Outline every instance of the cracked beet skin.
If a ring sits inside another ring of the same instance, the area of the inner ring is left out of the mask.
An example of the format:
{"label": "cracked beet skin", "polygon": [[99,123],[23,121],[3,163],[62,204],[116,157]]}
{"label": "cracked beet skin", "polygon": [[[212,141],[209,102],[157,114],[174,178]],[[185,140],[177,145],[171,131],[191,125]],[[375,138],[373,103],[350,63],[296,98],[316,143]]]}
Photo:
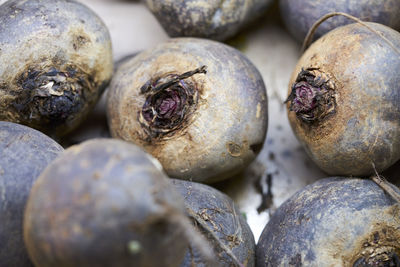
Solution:
{"label": "cracked beet skin", "polygon": [[22,230],[24,209],[31,187],[45,167],[57,157],[64,149],[53,140],[40,132],[31,128],[21,125],[9,122],[0,121],[0,227],[0,266],[10,266],[27,267],[33,266],[28,257],[23,241],[23,235]]}
{"label": "cracked beet skin", "polygon": [[289,121],[296,136],[310,157],[322,170],[331,175],[360,176],[374,175],[374,164],[378,172],[383,171],[400,159],[400,100],[400,77],[398,73],[400,66],[400,33],[382,24],[366,22],[370,29],[363,25],[356,23],[340,27],[326,34],[312,44],[305,52],[299,60],[293,72],[289,85],[287,104]]}
{"label": "cracked beet skin", "polygon": [[[333,12],[343,12],[359,18],[364,21],[377,22],[388,26],[396,30],[400,30],[400,19],[399,15],[400,5],[400,1],[396,0],[338,0],[334,1],[314,0],[279,0],[280,6],[281,16],[285,24],[289,31],[299,42],[303,42],[304,38],[311,27],[319,18],[328,13]],[[343,17],[333,17],[323,23],[316,31],[315,38],[318,38],[331,30],[349,23],[353,23],[353,21]]]}
{"label": "cracked beet skin", "polygon": [[[264,229],[257,245],[256,256],[257,262],[256,266],[351,266],[355,267],[368,266],[399,266],[400,246],[400,204],[393,199],[371,180],[353,178],[333,177],[320,180],[306,187],[298,192],[277,209]],[[394,190],[400,193],[399,189],[392,185]]]}
{"label": "cracked beet skin", "polygon": [[254,65],[239,51],[221,43],[205,39],[191,38],[174,38],[141,53],[123,64],[116,72],[108,90],[107,114],[109,127],[113,137],[132,142],[142,147],[161,162],[165,171],[171,177],[209,183],[225,179],[242,170],[257,156],[263,145],[266,136],[268,115],[266,90],[262,77]]}
{"label": "cracked beet skin", "polygon": [[16,122],[37,129],[50,135],[59,137],[65,135],[79,125],[95,104],[111,78],[113,67],[110,35],[105,25],[99,17],[87,7],[75,1],[57,0],[33,0],[29,1],[15,0],[10,0],[1,5],[0,10],[0,120]]}
{"label": "cracked beet skin", "polygon": [[124,141],[112,139],[93,139],[69,148],[46,168],[33,186],[26,208],[24,222],[24,238],[30,256],[35,266],[46,267],[62,266],[67,267],[118,266],[153,267],[163,266],[168,267],[179,266],[183,259],[188,243],[181,222],[186,219],[182,199],[172,186],[156,160],[137,147]]}
{"label": "cracked beet skin", "polygon": [[272,0],[220,0],[208,1],[186,0],[146,0],[146,4],[150,10],[155,16],[170,37],[200,37],[223,41],[235,35],[242,28],[251,21],[261,16],[271,4]]}
{"label": "cracked beet skin", "polygon": [[[215,255],[217,255],[220,266],[227,266],[225,267],[235,266],[239,263],[247,267],[251,267],[255,265],[255,243],[253,235],[250,228],[242,215],[237,208],[232,200],[226,195],[207,185],[193,182],[173,179],[173,185],[182,196],[185,204],[186,212],[196,227],[205,237],[215,251]],[[206,267],[207,265],[195,247],[191,244],[186,251],[184,260],[180,267]],[[219,242],[231,250],[237,261],[234,261],[230,255],[222,247]],[[211,236],[207,230],[198,221],[204,222],[208,230],[212,230],[216,237]],[[220,240],[217,243],[216,239]]]}

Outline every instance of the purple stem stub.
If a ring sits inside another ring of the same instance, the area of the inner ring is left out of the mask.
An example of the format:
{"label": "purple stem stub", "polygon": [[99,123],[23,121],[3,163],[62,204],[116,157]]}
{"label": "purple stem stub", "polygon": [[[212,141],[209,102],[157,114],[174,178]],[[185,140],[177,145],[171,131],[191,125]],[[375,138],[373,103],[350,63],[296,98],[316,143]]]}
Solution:
{"label": "purple stem stub", "polygon": [[180,75],[176,74],[167,74],[148,81],[140,88],[140,92],[145,95],[145,102],[141,110],[138,115],[139,122],[147,135],[147,141],[151,141],[164,138],[173,132],[184,127],[185,124],[196,109],[198,98],[198,90],[194,83],[184,80],[198,73],[206,74],[206,65],[192,71],[186,72]]}
{"label": "purple stem stub", "polygon": [[292,86],[291,92],[285,103],[289,103],[289,110],[295,112],[297,117],[303,121],[308,123],[312,123],[320,121],[328,115],[334,113],[336,106],[335,91],[329,86],[328,81],[314,73],[320,71],[315,68],[309,68],[300,72],[295,82]]}
{"label": "purple stem stub", "polygon": [[303,81],[298,83],[294,84],[295,90],[295,97],[292,101],[293,105],[292,106],[293,111],[297,113],[303,112],[308,112],[312,110],[312,109],[316,107],[317,103],[316,97],[318,92],[322,89],[316,88],[306,82]]}

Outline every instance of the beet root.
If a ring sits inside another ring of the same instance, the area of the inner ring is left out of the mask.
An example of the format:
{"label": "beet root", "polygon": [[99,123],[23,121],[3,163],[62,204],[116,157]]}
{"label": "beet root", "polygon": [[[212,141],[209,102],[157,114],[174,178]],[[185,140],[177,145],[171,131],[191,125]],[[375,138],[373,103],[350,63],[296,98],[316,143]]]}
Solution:
{"label": "beet root", "polygon": [[[314,23],[321,17],[332,12],[343,12],[354,16],[364,21],[375,22],[386,25],[396,30],[400,30],[400,18],[397,11],[400,10],[400,2],[397,0],[388,0],[384,1],[378,0],[342,0],[332,1],[310,0],[280,0],[280,4],[281,16],[290,33],[299,41],[303,41],[307,33]],[[344,17],[336,17],[331,19],[319,27],[316,32],[315,37],[318,38],[333,29],[354,22]]]}
{"label": "beet root", "polygon": [[[193,182],[173,179],[173,184],[177,190],[183,196],[186,212],[193,222],[196,227],[205,237],[214,249],[215,253],[221,266],[245,266],[250,267],[255,265],[255,243],[253,235],[249,226],[232,201],[228,196],[217,190],[207,185]],[[202,258],[195,246],[190,245],[187,251],[181,267],[202,266],[208,266]]]}
{"label": "beet root", "polygon": [[[334,177],[320,180],[313,184],[306,187],[294,195],[277,209],[264,229],[257,246],[256,254],[257,266],[393,266],[400,266],[400,204],[389,196],[373,181],[354,178],[342,178]],[[399,194],[400,190],[391,185]]]}
{"label": "beet root", "polygon": [[31,128],[21,125],[9,122],[0,121],[0,219],[0,266],[20,266],[18,267],[32,266],[24,245],[22,229],[23,221],[23,215],[27,199],[32,186],[45,167],[63,151],[63,148],[53,140],[40,132]]}
{"label": "beet root", "polygon": [[209,183],[224,179],[244,169],[258,154],[263,145],[267,129],[267,99],[266,90],[261,75],[252,63],[240,52],[223,44],[209,40],[190,38],[175,38],[141,53],[121,66],[114,76],[108,92],[107,115],[112,136],[132,142],[142,147],[160,161],[169,176],[177,178]]}
{"label": "beet root", "polygon": [[70,147],[45,170],[34,185],[26,207],[24,226],[24,238],[30,256],[36,266],[178,266],[183,259],[188,242],[180,222],[186,218],[182,200],[162,171],[159,163],[134,145],[119,140],[101,139],[95,139]]}
{"label": "beet root", "polygon": [[10,0],[1,5],[0,11],[0,75],[0,120],[16,122],[35,128],[50,135],[59,136],[65,135],[79,125],[94,106],[103,91],[111,78],[113,67],[111,41],[108,30],[100,18],[86,6],[75,1],[55,0],[33,0],[29,1],[15,0]]}
{"label": "beet root", "polygon": [[374,174],[373,165],[380,173],[400,159],[400,99],[400,92],[398,88],[400,78],[397,73],[400,66],[400,51],[395,47],[400,47],[400,34],[386,26],[374,23],[366,22],[366,26],[359,23],[344,26],[330,32],[322,37],[309,47],[300,59],[291,77],[287,103],[289,122],[298,139],[312,159],[322,170],[332,175],[344,175],[365,176]]}
{"label": "beet root", "polygon": [[221,1],[206,1],[184,0],[146,0],[146,4],[170,37],[199,37],[223,41],[233,36],[242,28],[251,21],[263,14],[273,1],[269,0],[243,0]]}

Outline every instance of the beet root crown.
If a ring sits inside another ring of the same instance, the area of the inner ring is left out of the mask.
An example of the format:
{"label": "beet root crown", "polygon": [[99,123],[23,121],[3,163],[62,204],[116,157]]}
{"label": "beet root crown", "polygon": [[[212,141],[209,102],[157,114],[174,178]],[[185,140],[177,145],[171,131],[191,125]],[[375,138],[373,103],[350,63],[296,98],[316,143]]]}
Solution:
{"label": "beet root crown", "polygon": [[147,136],[146,140],[149,142],[169,137],[171,133],[183,128],[188,120],[196,109],[198,101],[198,89],[194,83],[185,79],[200,73],[206,74],[206,65],[191,71],[180,74],[167,74],[148,81],[140,88],[140,93],[145,95],[145,102],[139,112],[138,117],[139,121]]}
{"label": "beet root crown", "polygon": [[298,118],[305,122],[310,123],[321,121],[328,115],[334,113],[336,108],[336,102],[335,91],[332,87],[330,81],[324,78],[322,74],[318,76],[319,69],[315,68],[309,68],[305,70],[303,69],[298,75],[295,82],[292,86],[290,94],[285,102],[286,103],[290,102],[289,110],[295,112]]}
{"label": "beet root crown", "polygon": [[21,115],[21,120],[29,123],[40,129],[49,129],[62,124],[76,116],[85,104],[86,98],[85,92],[91,90],[94,86],[93,82],[89,76],[81,71],[75,66],[72,65],[68,66],[63,66],[63,70],[53,67],[39,71],[40,68],[31,68],[21,74],[18,80],[18,84],[21,89],[20,93],[13,104],[14,109]]}

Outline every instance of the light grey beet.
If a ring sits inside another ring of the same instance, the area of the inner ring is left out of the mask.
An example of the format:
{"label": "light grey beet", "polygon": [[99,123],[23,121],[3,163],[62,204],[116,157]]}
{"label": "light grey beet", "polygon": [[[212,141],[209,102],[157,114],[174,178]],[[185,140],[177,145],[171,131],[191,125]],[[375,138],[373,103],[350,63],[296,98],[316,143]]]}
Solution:
{"label": "light grey beet", "polygon": [[399,88],[400,80],[398,73],[400,66],[400,33],[388,27],[378,23],[366,22],[366,24],[355,23],[343,26],[329,32],[316,41],[307,49],[299,60],[293,72],[289,83],[288,114],[290,124],[296,136],[314,162],[329,175],[360,176],[374,175],[374,164],[378,172],[382,172],[400,159],[400,92]]}
{"label": "light grey beet", "polygon": [[58,0],[9,0],[1,5],[0,10],[0,120],[10,121],[24,124],[44,132],[50,135],[59,136],[65,135],[79,125],[95,104],[111,78],[113,67],[111,43],[109,32],[102,20],[86,6],[76,1]]}
{"label": "light grey beet", "polygon": [[38,131],[25,126],[13,123],[0,121],[0,245],[0,266],[16,266],[21,267],[32,266],[25,248],[23,241],[22,224],[23,226],[23,215],[27,199],[32,186],[34,182],[45,167],[63,151],[63,148],[52,139]]}
{"label": "light grey beet", "polygon": [[225,179],[242,170],[257,156],[263,145],[267,130],[268,118],[266,89],[262,77],[256,67],[239,51],[221,43],[209,40],[194,38],[174,38],[145,51],[122,64],[115,74],[108,91],[107,113],[111,136],[132,142],[142,147],[160,161],[169,176],[177,178],[209,183]]}
{"label": "light grey beet", "polygon": [[[257,245],[256,257],[257,261],[256,267],[267,266],[351,266],[355,267],[368,266],[400,266],[400,204],[393,199],[371,180],[365,179],[337,177],[332,177],[320,180],[302,189],[279,207],[273,215],[264,229]],[[400,190],[393,185],[389,185],[399,194]]]}

